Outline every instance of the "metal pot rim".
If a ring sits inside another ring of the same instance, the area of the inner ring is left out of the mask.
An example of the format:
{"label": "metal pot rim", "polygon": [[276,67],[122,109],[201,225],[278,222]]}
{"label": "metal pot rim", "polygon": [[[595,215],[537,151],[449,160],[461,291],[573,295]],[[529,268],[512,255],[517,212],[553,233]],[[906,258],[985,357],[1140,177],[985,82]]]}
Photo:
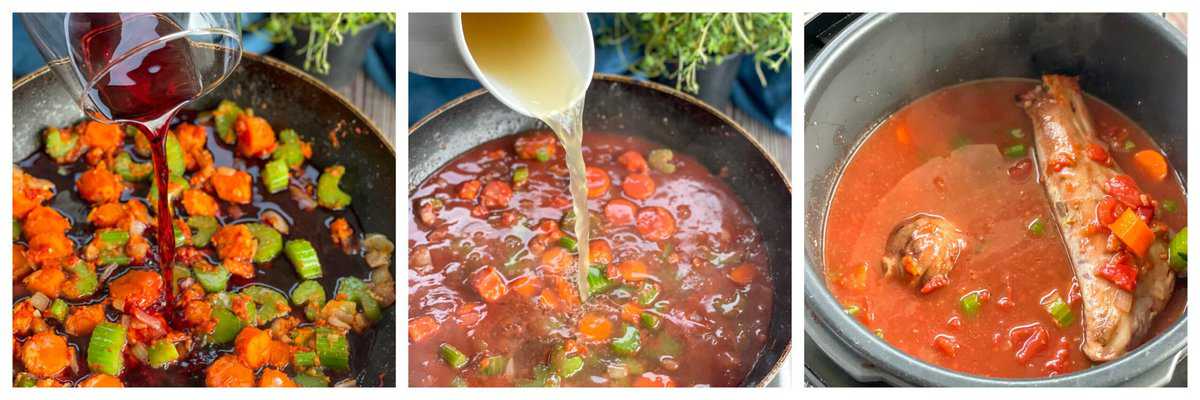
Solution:
{"label": "metal pot rim", "polygon": [[[1051,377],[1026,379],[1001,379],[968,374],[936,366],[917,359],[893,347],[873,334],[844,312],[825,285],[825,280],[806,249],[805,256],[805,331],[823,329],[839,343],[823,345],[840,345],[846,347],[884,375],[888,375],[905,383],[927,386],[1111,386],[1129,381],[1165,362],[1174,362],[1186,348],[1187,328],[1187,312],[1166,331],[1118,359],[1069,374]],[[870,31],[894,18],[896,14],[864,14],[844,28],[806,67],[804,100],[806,105],[815,100],[816,93],[823,93],[830,74],[837,73],[831,66],[841,53],[849,50]],[[1131,15],[1145,22],[1186,57],[1186,48],[1184,36],[1163,19],[1151,14]],[[809,239],[816,243],[824,242],[822,231],[821,236]]]}

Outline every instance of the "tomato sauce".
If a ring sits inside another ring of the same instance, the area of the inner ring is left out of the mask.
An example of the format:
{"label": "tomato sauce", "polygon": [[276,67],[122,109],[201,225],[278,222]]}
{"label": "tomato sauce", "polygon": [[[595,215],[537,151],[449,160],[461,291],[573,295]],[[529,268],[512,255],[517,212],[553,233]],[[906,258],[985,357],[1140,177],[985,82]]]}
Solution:
{"label": "tomato sauce", "polygon": [[[1067,251],[1062,243],[1033,159],[1032,124],[1013,99],[1033,87],[1035,80],[995,79],[950,86],[912,102],[879,125],[860,145],[838,180],[826,223],[824,262],[828,287],[848,313],[893,346],[918,359],[945,368],[982,376],[1011,378],[1051,376],[1086,369],[1093,363],[1082,353],[1081,302],[1073,292],[1074,277]],[[890,233],[897,223],[918,213],[934,214],[954,223],[964,234],[967,244],[950,274],[948,285],[924,295],[900,277],[885,277],[880,263]],[[1116,163],[1156,200],[1173,202],[1174,211],[1158,211],[1172,232],[1186,226],[1186,201],[1180,183],[1172,178],[1157,182],[1139,173],[1132,157],[1137,150],[1158,149],[1149,136],[1125,116],[1098,99],[1086,99],[1099,132],[1122,132],[1120,144],[1109,151]],[[1150,335],[1159,334],[1185,310],[1186,282],[1180,280],[1170,306],[1158,317]],[[1061,327],[1044,306],[1057,295],[1068,302],[1075,321]],[[968,311],[962,298],[972,294],[980,303],[977,311]]]}
{"label": "tomato sauce", "polygon": [[[766,343],[773,296],[766,249],[751,217],[728,186],[692,157],[675,152],[668,162],[674,171],[664,172],[652,153],[662,146],[629,136],[588,132],[583,141],[589,179],[592,268],[607,281],[581,305],[573,282],[575,259],[569,248],[571,199],[567,189],[568,175],[560,148],[531,148],[549,133],[536,131],[490,141],[458,157],[421,183],[410,195],[414,214],[409,224],[410,384],[414,386],[728,386],[740,385]],[[634,332],[638,346],[629,350]]]}

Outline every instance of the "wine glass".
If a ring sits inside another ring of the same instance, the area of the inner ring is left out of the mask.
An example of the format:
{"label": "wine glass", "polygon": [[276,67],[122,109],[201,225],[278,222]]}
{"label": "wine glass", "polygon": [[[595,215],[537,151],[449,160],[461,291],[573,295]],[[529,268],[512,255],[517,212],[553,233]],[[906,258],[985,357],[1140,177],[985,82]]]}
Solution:
{"label": "wine glass", "polygon": [[21,18],[43,57],[83,111],[97,121],[109,123],[127,123],[146,128],[148,136],[153,140],[165,129],[174,113],[187,103],[214,89],[233,71],[241,57],[240,17],[235,13],[21,13]]}
{"label": "wine glass", "polygon": [[[43,57],[86,115],[100,122],[129,124],[141,131],[150,140],[158,204],[163,205],[157,212],[158,266],[165,282],[171,282],[175,249],[172,214],[168,193],[169,170],[166,162],[165,145],[171,119],[183,106],[217,87],[236,68],[242,54],[239,14],[205,13],[33,13],[20,16]],[[165,295],[168,310],[174,307],[174,291],[166,290]]]}

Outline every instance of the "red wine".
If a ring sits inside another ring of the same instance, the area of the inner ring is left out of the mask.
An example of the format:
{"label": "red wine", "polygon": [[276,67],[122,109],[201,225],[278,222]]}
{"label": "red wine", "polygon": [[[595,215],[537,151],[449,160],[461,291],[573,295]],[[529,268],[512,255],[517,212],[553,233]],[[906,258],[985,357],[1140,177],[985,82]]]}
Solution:
{"label": "red wine", "polygon": [[173,221],[168,194],[169,171],[166,164],[165,141],[170,121],[178,109],[201,93],[203,85],[192,59],[189,41],[183,37],[165,41],[160,38],[180,33],[182,29],[170,19],[157,14],[80,13],[69,15],[68,29],[75,65],[91,85],[85,85],[85,95],[93,106],[91,111],[101,114],[105,119],[130,121],[150,139],[158,200],[157,220],[158,262],[165,285],[167,315],[172,317],[174,308],[172,269],[175,254]]}

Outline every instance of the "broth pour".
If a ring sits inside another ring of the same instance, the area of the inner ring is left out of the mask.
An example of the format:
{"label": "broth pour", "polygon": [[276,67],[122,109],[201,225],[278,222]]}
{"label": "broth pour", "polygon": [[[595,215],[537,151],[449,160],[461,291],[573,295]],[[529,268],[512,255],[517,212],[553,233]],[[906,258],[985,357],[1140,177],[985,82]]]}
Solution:
{"label": "broth pour", "polygon": [[573,230],[579,246],[575,280],[581,299],[586,301],[588,295],[587,268],[590,221],[587,206],[587,183],[582,148],[583,133],[582,120],[583,99],[581,95],[589,77],[582,82],[572,71],[573,63],[563,46],[556,39],[544,16],[536,13],[463,13],[462,18],[463,32],[472,56],[483,73],[501,85],[520,104],[554,131],[565,151],[570,180],[569,188],[573,199],[573,210],[576,216]]}
{"label": "broth pour", "polygon": [[[168,183],[170,175],[166,162],[165,143],[170,121],[181,107],[200,94],[203,84],[192,61],[187,39],[177,39],[150,45],[143,50],[127,53],[121,52],[183,31],[179,26],[163,16],[155,14],[124,15],[112,13],[77,13],[71,15],[70,35],[77,62],[91,81],[84,95],[100,115],[109,120],[130,122],[150,140],[153,167],[159,205],[168,205]],[[173,282],[172,269],[175,253],[173,223],[170,206],[156,210],[157,225],[158,263],[164,282]],[[174,291],[166,290],[167,321],[173,322]]]}

